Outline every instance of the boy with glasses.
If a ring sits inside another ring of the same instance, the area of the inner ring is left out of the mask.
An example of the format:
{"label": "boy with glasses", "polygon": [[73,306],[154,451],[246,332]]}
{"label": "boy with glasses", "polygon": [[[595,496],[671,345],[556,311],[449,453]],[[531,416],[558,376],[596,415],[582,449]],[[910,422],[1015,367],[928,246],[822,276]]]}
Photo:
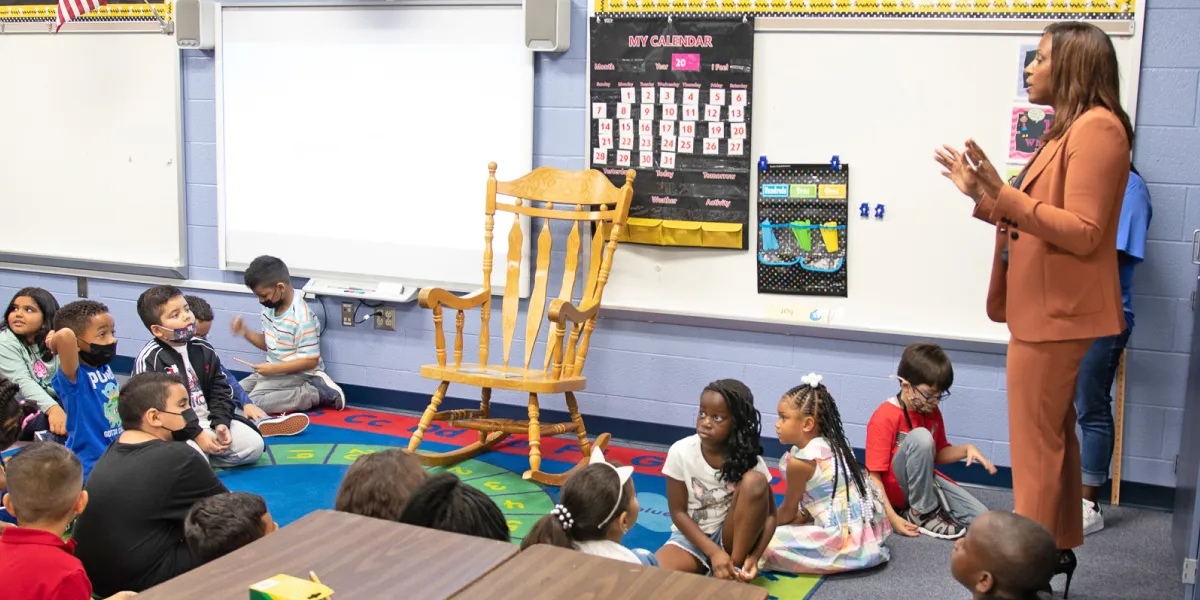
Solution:
{"label": "boy with glasses", "polygon": [[934,466],[966,460],[968,465],[979,463],[992,475],[997,471],[992,463],[972,444],[952,445],[947,440],[944,423],[938,404],[950,395],[949,390],[953,382],[953,370],[949,357],[938,345],[927,343],[915,343],[905,347],[897,371],[901,392],[879,405],[867,425],[866,466],[874,483],[886,491],[889,502],[884,504],[893,529],[903,535],[915,536],[919,533],[941,539],[960,538],[976,516],[986,511],[986,507],[962,488],[936,470]]}

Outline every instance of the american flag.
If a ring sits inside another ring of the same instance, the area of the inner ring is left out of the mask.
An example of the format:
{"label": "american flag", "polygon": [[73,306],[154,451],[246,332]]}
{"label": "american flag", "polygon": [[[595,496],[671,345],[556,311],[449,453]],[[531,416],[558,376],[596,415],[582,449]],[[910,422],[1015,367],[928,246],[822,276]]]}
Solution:
{"label": "american flag", "polygon": [[66,23],[76,19],[98,8],[107,4],[107,0],[58,0],[57,7],[57,22],[56,33]]}

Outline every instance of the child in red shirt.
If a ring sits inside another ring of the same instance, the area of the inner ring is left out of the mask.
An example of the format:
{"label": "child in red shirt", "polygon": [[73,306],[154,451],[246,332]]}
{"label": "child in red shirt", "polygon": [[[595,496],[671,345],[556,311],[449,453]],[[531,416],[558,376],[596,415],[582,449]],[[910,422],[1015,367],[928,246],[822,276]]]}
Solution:
{"label": "child in red shirt", "polygon": [[[5,528],[0,536],[0,586],[6,596],[26,600],[91,600],[92,587],[81,563],[74,555],[75,541],[63,541],[62,536],[70,522],[85,509],[88,493],[82,490],[83,482],[81,461],[65,446],[52,442],[37,442],[23,449],[7,463],[8,494],[3,497],[3,506],[18,519],[18,526]],[[113,600],[133,597],[131,592],[122,592],[109,598]]]}
{"label": "child in red shirt", "polygon": [[887,400],[875,411],[867,425],[866,465],[872,479],[886,491],[889,501],[885,506],[893,529],[903,535],[914,536],[920,533],[940,539],[960,538],[976,516],[987,510],[985,506],[948,478],[935,470],[935,465],[954,463],[965,459],[968,465],[978,462],[994,475],[996,468],[972,444],[950,445],[938,403],[948,396],[953,380],[953,369],[946,353],[936,344],[914,343],[904,349],[897,372],[901,385],[899,394]]}

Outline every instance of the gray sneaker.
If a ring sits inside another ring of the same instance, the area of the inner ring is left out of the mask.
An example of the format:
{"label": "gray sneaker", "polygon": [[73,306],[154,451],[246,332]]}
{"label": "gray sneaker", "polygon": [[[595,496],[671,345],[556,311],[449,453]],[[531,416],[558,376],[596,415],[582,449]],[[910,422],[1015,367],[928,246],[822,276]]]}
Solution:
{"label": "gray sneaker", "polygon": [[967,529],[953,519],[940,507],[925,515],[920,515],[910,507],[905,512],[905,519],[918,526],[921,533],[934,538],[950,540],[962,537]]}
{"label": "gray sneaker", "polygon": [[340,411],[345,409],[346,403],[345,395],[342,389],[323,371],[315,371],[308,379],[311,384],[317,389],[319,396],[319,407],[324,408],[330,408],[334,410]]}

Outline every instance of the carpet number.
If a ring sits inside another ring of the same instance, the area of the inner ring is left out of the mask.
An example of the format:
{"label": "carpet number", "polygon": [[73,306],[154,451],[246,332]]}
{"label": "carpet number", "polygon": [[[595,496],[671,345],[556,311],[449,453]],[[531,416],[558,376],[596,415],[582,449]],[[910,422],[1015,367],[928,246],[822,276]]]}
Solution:
{"label": "carpet number", "polygon": [[344,456],[344,460],[355,460],[359,456],[370,454],[375,452],[374,450],[366,451],[356,448],[354,448],[348,453]]}
{"label": "carpet number", "polygon": [[465,469],[460,466],[456,466],[449,469],[449,471],[461,476],[472,475],[473,471],[469,469]]}
{"label": "carpet number", "polygon": [[289,449],[288,452],[289,455],[288,458],[295,459],[309,459],[314,458],[314,452],[310,449]]}
{"label": "carpet number", "polygon": [[522,526],[522,521],[518,520],[513,520],[509,519],[511,520],[507,520],[508,528],[509,526],[510,531],[514,532],[518,530],[521,524]]}
{"label": "carpet number", "polygon": [[501,491],[506,489],[506,487],[498,482],[490,481],[484,483],[484,486],[493,491]]}

